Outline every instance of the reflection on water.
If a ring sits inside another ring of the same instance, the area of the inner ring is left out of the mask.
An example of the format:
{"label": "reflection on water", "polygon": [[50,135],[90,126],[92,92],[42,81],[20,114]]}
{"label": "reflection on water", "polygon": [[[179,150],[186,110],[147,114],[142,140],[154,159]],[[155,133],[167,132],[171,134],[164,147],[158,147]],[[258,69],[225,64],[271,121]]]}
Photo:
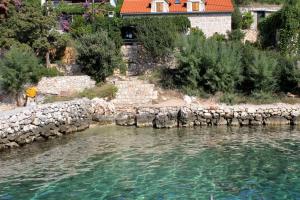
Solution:
{"label": "reflection on water", "polygon": [[215,127],[188,129],[178,129],[162,130],[112,127],[96,127],[87,131],[42,143],[30,145],[24,148],[0,154],[0,199],[46,199],[78,199],[82,200],[99,199],[208,199],[212,198],[216,200],[255,199],[273,200],[300,199],[300,132],[299,128],[284,127],[268,128],[260,127],[244,128]]}

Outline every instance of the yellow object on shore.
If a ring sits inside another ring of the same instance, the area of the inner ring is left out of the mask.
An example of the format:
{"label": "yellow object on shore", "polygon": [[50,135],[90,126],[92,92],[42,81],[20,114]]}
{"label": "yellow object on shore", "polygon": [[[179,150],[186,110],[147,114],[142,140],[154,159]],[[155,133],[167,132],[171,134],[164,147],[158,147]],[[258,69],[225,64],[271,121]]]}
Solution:
{"label": "yellow object on shore", "polygon": [[27,89],[26,90],[26,96],[32,98],[36,97],[37,93],[37,91],[38,91],[36,87],[31,87]]}

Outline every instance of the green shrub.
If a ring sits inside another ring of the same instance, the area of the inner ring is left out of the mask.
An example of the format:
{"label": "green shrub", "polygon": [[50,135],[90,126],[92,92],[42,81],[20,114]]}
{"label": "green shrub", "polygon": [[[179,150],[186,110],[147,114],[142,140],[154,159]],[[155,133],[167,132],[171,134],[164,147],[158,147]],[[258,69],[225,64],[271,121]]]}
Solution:
{"label": "green shrub", "polygon": [[234,90],[236,84],[240,78],[241,62],[241,56],[238,44],[232,43],[227,43],[216,41],[212,39],[204,40],[192,34],[191,35],[184,37],[180,46],[179,47],[179,53],[177,56],[179,64],[178,70],[174,78],[178,84],[188,88],[197,90],[201,88],[210,93],[214,93],[218,91],[228,92]]}
{"label": "green shrub", "polygon": [[72,4],[68,4],[63,2],[61,2],[58,4],[59,5],[55,7],[55,11],[59,14],[63,13],[68,14],[78,14],[76,15],[83,14],[85,11],[85,7],[84,9],[83,5]]}
{"label": "green shrub", "polygon": [[86,21],[83,16],[74,16],[73,18],[73,22],[72,22],[70,31],[71,35],[75,38],[81,37],[83,35],[87,34],[91,34],[93,32],[93,28],[91,24]]}
{"label": "green shrub", "polygon": [[263,21],[259,24],[260,36],[261,43],[264,48],[275,48],[285,55],[300,56],[300,36],[299,38],[300,32],[300,1],[296,0],[292,0],[287,3],[284,6],[281,10],[275,13],[268,17]]}
{"label": "green shrub", "polygon": [[237,30],[232,30],[232,31],[228,33],[228,39],[232,41],[239,41],[244,40],[242,39],[246,36],[245,35],[240,29],[235,29]]}
{"label": "green shrub", "polygon": [[19,105],[18,98],[23,89],[25,84],[38,82],[40,75],[40,69],[41,67],[37,58],[32,51],[30,51],[26,48],[22,48],[12,47],[10,51],[8,51],[0,61],[0,85],[2,89],[11,94],[15,96]]}
{"label": "green shrub", "polygon": [[104,81],[106,77],[112,74],[115,68],[122,66],[122,59],[119,53],[119,49],[117,49],[113,41],[109,38],[107,33],[105,31],[101,31],[93,34],[88,34],[78,38],[78,42],[77,46],[78,56],[77,63],[83,67],[83,72],[91,76],[98,82]]}
{"label": "green shrub", "polygon": [[105,84],[89,89],[87,89],[77,95],[80,97],[85,97],[91,99],[98,97],[99,98],[106,98],[111,99],[115,98],[116,94],[118,90],[117,87],[111,84]]}
{"label": "green shrub", "polygon": [[39,72],[39,76],[42,77],[52,77],[64,75],[55,68],[44,68],[44,67],[40,69]]}
{"label": "green shrub", "polygon": [[149,55],[150,55],[154,58],[162,58],[169,55],[173,50],[175,46],[175,43],[179,34],[187,32],[187,31],[190,26],[190,22],[187,17],[182,16],[168,17],[156,17],[138,18],[124,19],[124,26],[132,26],[136,27],[137,32],[136,33],[138,41],[143,45]]}
{"label": "green shrub", "polygon": [[241,21],[242,25],[242,29],[249,29],[252,23],[254,22],[253,17],[251,13],[252,12],[249,12],[245,13],[242,17],[242,23]]}
{"label": "green shrub", "polygon": [[232,30],[241,29],[242,27],[242,15],[238,7],[235,4],[234,8],[234,12],[232,14]]}
{"label": "green shrub", "polygon": [[211,38],[212,40],[221,41],[226,41],[227,40],[225,35],[217,33],[215,33]]}
{"label": "green shrub", "polygon": [[279,90],[285,92],[298,92],[300,84],[300,71],[297,65],[297,60],[299,59],[278,55],[280,54],[275,54],[276,58],[278,59],[278,63],[277,67],[275,71],[276,80],[278,81]]}
{"label": "green shrub", "polygon": [[115,43],[116,47],[116,48],[120,48],[122,46],[123,42],[123,40],[121,36],[121,29],[123,22],[124,21],[120,18],[110,18],[101,16],[97,16],[94,23],[95,29],[95,31],[101,31],[103,30],[107,32],[109,37]]}
{"label": "green shrub", "polygon": [[249,95],[253,92],[259,91],[268,92],[272,92],[276,91],[277,87],[277,81],[276,83],[275,73],[278,63],[276,59],[266,53],[267,52],[260,51],[250,46],[245,46],[243,49],[242,64],[243,62],[243,80],[241,84],[241,90]]}
{"label": "green shrub", "polygon": [[194,35],[194,36],[198,36],[199,38],[206,39],[206,37],[202,30],[198,28],[191,28],[190,31],[190,33]]}

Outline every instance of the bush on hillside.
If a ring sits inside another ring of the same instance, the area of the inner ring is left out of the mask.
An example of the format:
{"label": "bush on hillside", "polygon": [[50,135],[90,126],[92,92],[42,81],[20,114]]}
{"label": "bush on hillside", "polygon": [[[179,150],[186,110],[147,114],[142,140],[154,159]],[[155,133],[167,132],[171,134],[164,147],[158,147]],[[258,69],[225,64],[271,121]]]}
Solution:
{"label": "bush on hillside", "polygon": [[242,27],[242,15],[238,7],[235,4],[234,9],[234,10],[232,14],[232,30],[241,29]]}
{"label": "bush on hillside", "polygon": [[4,56],[0,61],[0,87],[10,94],[15,96],[19,106],[18,98],[23,90],[25,85],[25,84],[34,83],[38,82],[38,81],[41,76],[41,67],[37,58],[32,51],[27,48],[22,48],[12,47]]}
{"label": "bush on hillside", "polygon": [[244,46],[242,52],[242,64],[243,68],[242,73],[243,78],[240,84],[240,90],[247,94],[251,94],[258,91],[267,92],[275,92],[277,88],[277,83],[275,77],[275,73],[278,63],[276,59],[271,56],[269,56],[266,52],[260,51],[250,46]]}
{"label": "bush on hillside", "polygon": [[300,32],[300,1],[296,0],[290,0],[281,10],[275,13],[268,17],[263,21],[259,24],[260,36],[261,43],[263,48],[275,48],[285,55],[298,56],[300,55],[300,36],[299,38]]}
{"label": "bush on hillside", "polygon": [[233,41],[242,41],[244,39],[245,35],[240,29],[235,29],[237,30],[232,30],[232,31],[227,33],[228,37],[228,40]]}
{"label": "bush on hillside", "polygon": [[98,82],[104,81],[106,77],[112,74],[115,68],[122,66],[122,60],[119,51],[113,41],[108,36],[107,32],[103,31],[98,32],[84,35],[78,39],[77,49],[78,53],[77,63],[83,67],[83,72],[84,72],[94,78]]}
{"label": "bush on hillside", "polygon": [[251,13],[252,12],[248,12],[246,13],[242,16],[242,20],[241,25],[242,25],[242,29],[249,29],[251,25],[254,21],[253,17]]}
{"label": "bush on hillside", "polygon": [[[251,45],[244,45],[239,42],[232,41],[216,40],[214,36],[206,40],[198,35],[191,33],[191,35],[185,36],[179,41],[177,56],[178,65],[176,69],[169,69],[163,70],[162,74],[164,86],[170,88],[179,88],[190,94],[194,95],[206,93],[213,94],[217,92],[222,92],[226,94],[240,93],[244,95],[255,97],[259,97],[266,100],[272,97],[271,93],[286,92],[290,92],[299,87],[300,79],[300,73],[297,67],[296,59],[293,59],[278,55],[277,53],[269,51],[263,51],[256,48]],[[227,95],[225,99],[230,100],[232,95]]]}
{"label": "bush on hillside", "polygon": [[291,92],[300,93],[299,89],[300,85],[300,71],[297,65],[297,59],[295,58],[288,57],[277,54],[275,54],[275,55],[278,60],[278,64],[275,73],[276,78],[278,81],[279,90],[285,92]]}
{"label": "bush on hillside", "polygon": [[131,26],[136,27],[137,33],[136,31],[137,39],[144,47],[149,54],[154,58],[162,58],[169,55],[173,50],[175,46],[175,43],[179,34],[187,32],[190,26],[190,22],[187,17],[181,16],[177,16],[173,17],[156,17],[138,18],[124,19],[124,26]]}
{"label": "bush on hillside", "polygon": [[179,47],[179,52],[177,56],[179,64],[178,70],[175,76],[176,83],[190,89],[197,89],[201,88],[210,93],[214,93],[220,91],[228,92],[234,90],[236,84],[240,78],[241,60],[241,55],[239,49],[239,45],[234,43],[225,43],[211,39],[205,40],[201,38],[197,37],[197,35],[191,34],[183,39],[181,44]]}

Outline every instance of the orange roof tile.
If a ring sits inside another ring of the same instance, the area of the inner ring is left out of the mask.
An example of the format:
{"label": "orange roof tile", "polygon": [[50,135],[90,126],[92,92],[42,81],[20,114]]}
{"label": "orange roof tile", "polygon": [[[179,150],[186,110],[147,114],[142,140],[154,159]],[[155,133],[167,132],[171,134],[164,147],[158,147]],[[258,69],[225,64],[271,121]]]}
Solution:
{"label": "orange roof tile", "polygon": [[[121,10],[121,14],[138,14],[138,13],[142,14],[151,13],[151,0],[124,0]],[[206,0],[205,7],[205,12],[232,12],[234,8],[231,0]],[[187,0],[180,0],[180,4],[175,4],[175,0],[168,0],[170,6],[169,9],[169,13],[182,13],[187,12],[186,4]]]}

